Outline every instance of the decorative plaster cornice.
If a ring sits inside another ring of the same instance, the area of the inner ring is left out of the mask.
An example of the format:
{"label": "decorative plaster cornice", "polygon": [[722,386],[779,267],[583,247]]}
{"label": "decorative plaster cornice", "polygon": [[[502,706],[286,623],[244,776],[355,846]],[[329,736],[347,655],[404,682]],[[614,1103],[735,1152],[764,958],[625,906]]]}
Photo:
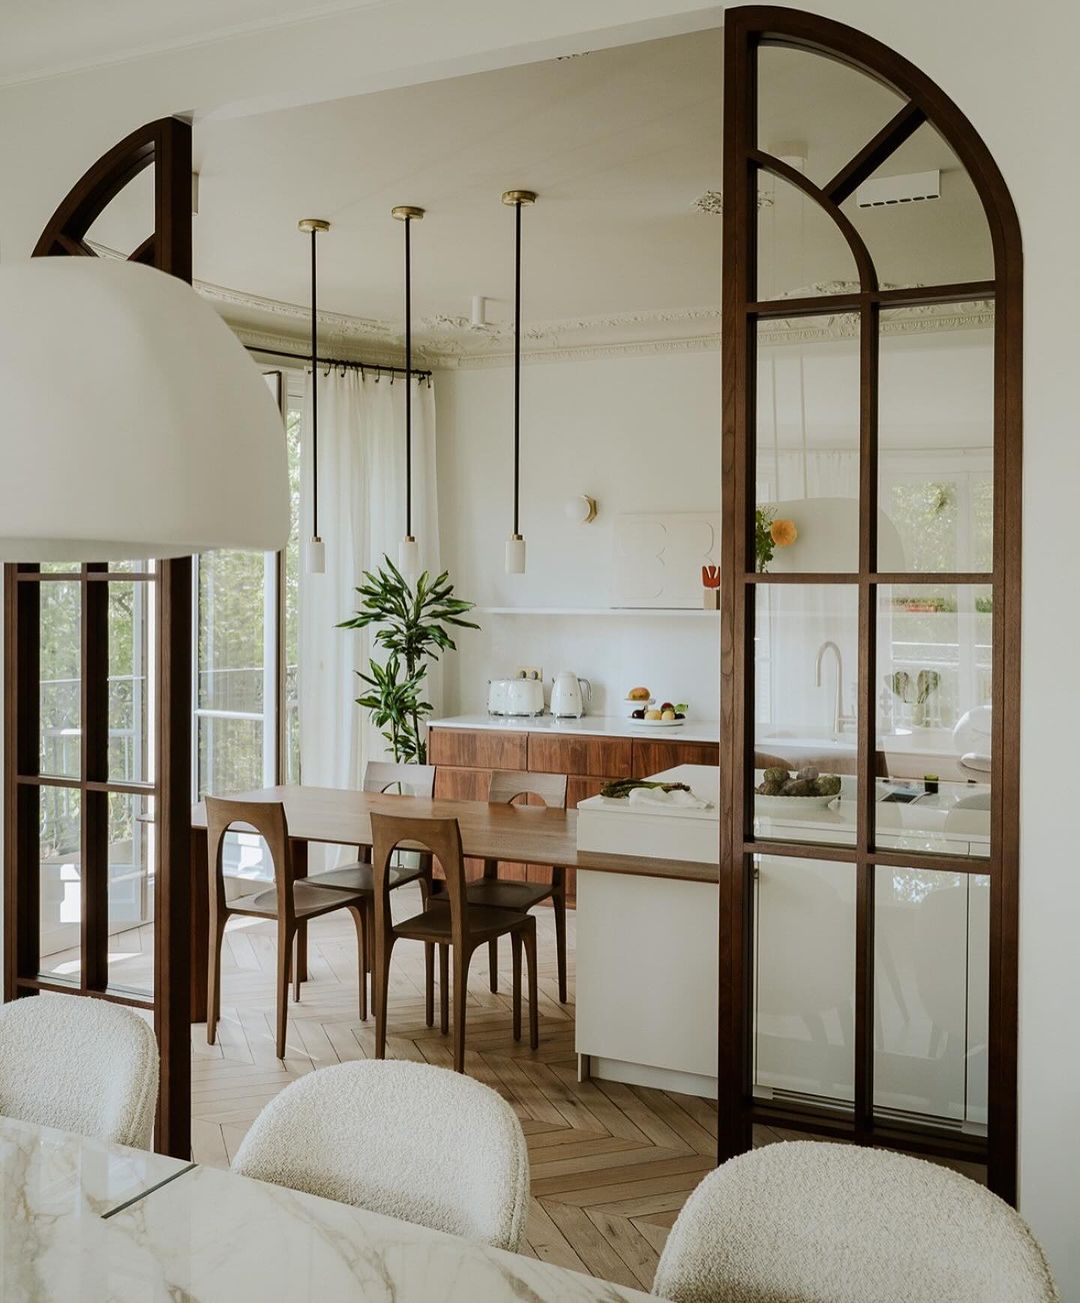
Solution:
{"label": "decorative plaster cornice", "polygon": [[[605,314],[529,324],[523,331],[523,364],[630,356],[718,351],[720,344],[722,313],[719,304],[693,307]],[[512,323],[504,320],[474,327],[468,317],[434,314],[421,318],[414,336],[415,364],[426,369],[487,369],[513,365]],[[310,314],[304,307],[197,280],[196,289],[214,305],[246,345],[306,354],[309,348]],[[397,322],[320,311],[319,322],[322,350],[328,355],[380,365],[401,364],[404,338]],[[884,336],[991,327],[995,316],[992,302],[976,302],[889,309],[883,316],[881,329]],[[771,319],[759,331],[759,345],[766,347],[855,338],[858,331],[858,314],[840,310],[812,318]],[[838,280],[798,288],[790,297],[843,294],[858,290],[856,283]],[[105,257],[123,256],[102,246],[94,246]]]}

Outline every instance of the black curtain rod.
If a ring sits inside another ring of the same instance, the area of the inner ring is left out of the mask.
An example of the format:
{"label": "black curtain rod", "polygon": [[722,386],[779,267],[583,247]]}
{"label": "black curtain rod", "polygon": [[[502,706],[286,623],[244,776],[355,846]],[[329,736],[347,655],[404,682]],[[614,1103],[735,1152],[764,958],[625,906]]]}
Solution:
{"label": "black curtain rod", "polygon": [[[317,357],[318,363],[329,368],[343,368],[403,375],[407,374],[406,368],[387,364],[321,357]],[[249,345],[244,345],[247,351],[261,355],[299,360],[310,364],[310,355]],[[413,378],[424,379],[431,379],[432,371],[412,368]]]}

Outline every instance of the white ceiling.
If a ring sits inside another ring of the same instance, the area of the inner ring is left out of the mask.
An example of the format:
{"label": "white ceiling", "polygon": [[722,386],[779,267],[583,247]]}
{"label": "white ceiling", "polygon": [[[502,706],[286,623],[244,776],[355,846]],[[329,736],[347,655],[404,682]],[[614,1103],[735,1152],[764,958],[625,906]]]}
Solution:
{"label": "white ceiling", "polygon": [[39,78],[218,40],[228,36],[301,22],[332,14],[384,5],[390,0],[323,0],[308,4],[295,0],[52,0],[2,0],[3,39],[0,43],[0,85]]}
{"label": "white ceiling", "polygon": [[[295,224],[303,216],[326,217],[334,228],[320,239],[320,307],[369,322],[384,338],[400,331],[402,313],[402,227],[389,216],[394,204],[419,204],[429,215],[413,228],[415,318],[430,344],[441,334],[434,322],[467,316],[473,294],[488,296],[491,319],[508,322],[513,282],[513,215],[499,198],[505,188],[534,188],[541,199],[524,213],[524,325],[616,318],[624,328],[720,303],[721,220],[692,207],[698,195],[721,187],[722,34],[715,30],[251,117],[204,122],[195,133],[201,204],[195,227],[196,275],[201,281],[281,303],[305,306],[309,295],[308,249]],[[833,62],[800,51],[763,51],[760,142],[773,152],[805,154],[807,175],[825,182],[900,106],[893,93]],[[941,201],[868,212],[845,205],[870,246],[883,282],[896,284],[977,279],[988,274],[986,233],[972,188],[941,140],[924,126],[883,169],[886,174],[945,168]],[[760,221],[763,292],[774,294],[854,276],[849,253],[827,219],[782,182],[770,185]],[[92,236],[114,249],[132,249],[150,229],[149,177],[99,221]],[[296,315],[277,329],[300,329]]]}

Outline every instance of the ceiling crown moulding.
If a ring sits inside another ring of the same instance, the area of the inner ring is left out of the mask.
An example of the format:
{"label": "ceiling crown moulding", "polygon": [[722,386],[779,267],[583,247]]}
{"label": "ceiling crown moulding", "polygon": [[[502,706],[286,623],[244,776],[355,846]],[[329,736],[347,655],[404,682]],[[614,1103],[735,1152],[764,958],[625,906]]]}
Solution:
{"label": "ceiling crown moulding", "polygon": [[[522,330],[524,364],[720,350],[721,308],[718,304],[685,308],[626,312],[531,323]],[[513,365],[513,321],[489,322],[477,327],[468,316],[434,313],[414,324],[414,362],[421,369],[495,368]],[[310,311],[302,306],[196,280],[195,288],[214,305],[244,344],[253,348],[308,354],[310,347]],[[404,357],[403,323],[319,310],[320,352],[332,357],[381,365],[401,365]],[[993,304],[987,301],[891,310],[882,324],[883,335],[901,335],[933,331],[989,328],[994,323]],[[766,347],[852,338],[857,334],[857,316],[839,311],[826,317],[771,320],[759,333],[759,345]],[[837,280],[800,287],[785,297],[850,293],[859,287],[852,282]],[[104,246],[92,245],[101,256],[115,258],[125,256]]]}

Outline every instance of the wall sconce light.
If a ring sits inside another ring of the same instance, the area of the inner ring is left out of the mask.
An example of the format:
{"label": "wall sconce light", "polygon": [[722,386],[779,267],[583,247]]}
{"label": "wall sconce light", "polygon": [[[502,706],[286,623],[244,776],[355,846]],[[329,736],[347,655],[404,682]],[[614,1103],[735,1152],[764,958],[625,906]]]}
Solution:
{"label": "wall sconce light", "polygon": [[568,499],[564,505],[564,511],[567,518],[575,523],[584,524],[590,523],[596,518],[598,509],[596,498],[586,495],[579,495]]}

